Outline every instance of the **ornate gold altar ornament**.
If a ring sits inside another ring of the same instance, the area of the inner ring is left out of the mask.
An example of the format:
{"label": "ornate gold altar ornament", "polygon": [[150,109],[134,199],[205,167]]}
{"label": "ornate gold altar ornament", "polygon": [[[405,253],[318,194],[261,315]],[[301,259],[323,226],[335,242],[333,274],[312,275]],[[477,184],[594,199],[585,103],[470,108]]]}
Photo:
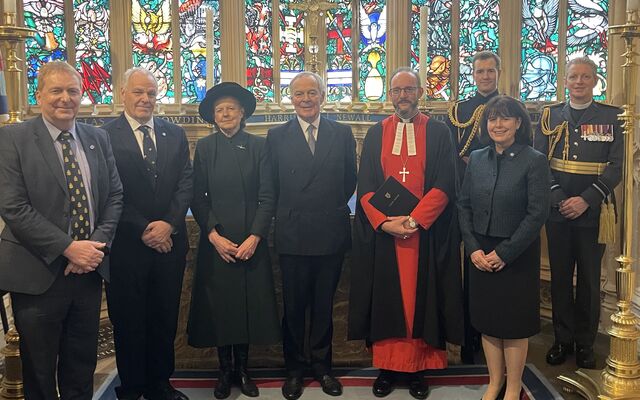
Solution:
{"label": "ornate gold altar ornament", "polygon": [[318,22],[320,17],[324,15],[329,10],[336,8],[337,4],[326,1],[308,0],[304,0],[299,3],[288,4],[289,9],[301,11],[304,13],[305,31],[307,31],[310,42],[308,50],[311,55],[311,59],[308,64],[311,72],[318,73],[318,57],[319,47],[317,43],[318,35]]}
{"label": "ornate gold altar ornament", "polygon": [[480,117],[485,108],[485,105],[479,105],[475,110],[469,120],[465,122],[460,122],[457,116],[458,114],[458,102],[456,102],[448,109],[448,115],[451,122],[458,130],[458,140],[461,140],[464,133],[464,131],[459,131],[473,125],[468,138],[465,144],[459,153],[459,157],[463,157],[466,152],[469,148],[479,129],[480,121]]}

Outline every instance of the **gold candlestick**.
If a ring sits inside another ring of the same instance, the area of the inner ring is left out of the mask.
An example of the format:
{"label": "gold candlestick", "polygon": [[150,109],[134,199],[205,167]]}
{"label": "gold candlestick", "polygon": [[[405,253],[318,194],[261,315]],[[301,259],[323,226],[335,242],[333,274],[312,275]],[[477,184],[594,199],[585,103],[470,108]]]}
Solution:
{"label": "gold candlestick", "polygon": [[0,41],[4,42],[7,54],[6,61],[6,68],[5,72],[9,110],[9,120],[7,123],[12,124],[22,122],[21,115],[21,106],[23,99],[22,69],[21,68],[24,64],[23,60],[18,57],[17,53],[18,49],[23,47],[23,44],[27,38],[35,36],[35,30],[28,28],[16,26],[16,14],[5,12],[4,17],[5,24],[0,26]]}
{"label": "gold candlestick", "polygon": [[606,361],[605,370],[577,370],[574,376],[559,376],[558,378],[568,385],[563,388],[568,392],[575,392],[589,400],[640,399],[640,363],[638,359],[638,340],[640,336],[639,324],[640,319],[634,315],[631,309],[635,283],[635,273],[632,267],[635,261],[632,257],[633,231],[633,193],[634,189],[633,174],[634,142],[635,122],[637,118],[635,110],[635,98],[637,89],[638,65],[634,60],[638,53],[634,51],[634,39],[640,36],[637,11],[628,13],[626,24],[609,27],[610,35],[620,35],[625,42],[625,62],[623,66],[623,83],[625,91],[625,103],[622,107],[624,112],[618,118],[623,122],[624,134],[624,150],[623,201],[622,224],[623,228],[622,245],[622,254],[616,258],[620,265],[616,272],[616,290],[618,311],[611,316],[613,324],[608,330],[610,337],[610,353]]}
{"label": "gold candlestick", "polygon": [[288,6],[290,9],[304,11],[305,29],[309,37],[310,45],[306,47],[312,59],[307,63],[311,72],[318,73],[318,68],[319,62],[317,57],[319,50],[317,42],[318,36],[318,26],[319,18],[323,16],[325,12],[336,7],[336,4],[325,1],[309,0],[305,0],[300,3],[295,3]]}

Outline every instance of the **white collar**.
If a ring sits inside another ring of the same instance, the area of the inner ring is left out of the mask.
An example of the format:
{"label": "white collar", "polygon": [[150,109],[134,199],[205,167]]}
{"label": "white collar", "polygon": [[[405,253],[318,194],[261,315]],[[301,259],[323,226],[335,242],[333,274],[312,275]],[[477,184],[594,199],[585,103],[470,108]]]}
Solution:
{"label": "white collar", "polygon": [[143,124],[142,124],[129,115],[128,115],[125,110],[124,114],[130,126],[134,132],[139,129],[141,125],[146,125],[150,127],[152,132],[155,131],[154,128],[153,117],[149,120]]}

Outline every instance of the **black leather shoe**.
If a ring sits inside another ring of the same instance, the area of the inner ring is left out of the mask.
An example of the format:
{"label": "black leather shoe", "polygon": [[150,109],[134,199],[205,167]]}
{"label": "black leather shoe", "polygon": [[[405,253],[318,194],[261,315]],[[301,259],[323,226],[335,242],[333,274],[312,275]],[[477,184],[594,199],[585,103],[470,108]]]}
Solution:
{"label": "black leather shoe", "polygon": [[230,396],[230,394],[232,383],[232,372],[229,370],[221,370],[218,379],[217,384],[214,390],[214,397],[217,399],[224,399]]}
{"label": "black leather shoe", "polygon": [[144,393],[145,399],[150,400],[190,400],[186,395],[172,387],[168,382],[167,384],[157,387],[152,388]]}
{"label": "black leather shoe", "polygon": [[381,370],[379,375],[374,382],[372,389],[373,394],[377,397],[384,397],[388,395],[392,392],[394,388],[395,376],[391,371]]}
{"label": "black leather shoe", "polygon": [[256,385],[253,381],[248,374],[246,370],[240,370],[237,372],[238,378],[238,382],[242,393],[249,397],[259,397],[259,391]]}
{"label": "black leather shoe", "polygon": [[426,399],[429,392],[429,388],[427,383],[422,374],[423,373],[413,373],[409,379],[409,392],[411,396],[417,399]]}
{"label": "black leather shoe", "polygon": [[303,381],[301,377],[287,377],[282,387],[282,393],[286,400],[295,400],[299,398],[302,394]]}
{"label": "black leather shoe", "polygon": [[576,353],[576,365],[580,368],[591,369],[595,369],[596,367],[595,357],[592,346],[577,346]]}
{"label": "black leather shoe", "polygon": [[327,374],[326,374],[316,378],[316,379],[320,384],[324,393],[333,396],[338,396],[342,395],[343,390],[342,385],[337,379]]}
{"label": "black leather shoe", "polygon": [[558,365],[563,364],[566,360],[567,355],[573,354],[573,344],[555,343],[550,349],[547,353],[546,358],[546,362],[551,365]]}

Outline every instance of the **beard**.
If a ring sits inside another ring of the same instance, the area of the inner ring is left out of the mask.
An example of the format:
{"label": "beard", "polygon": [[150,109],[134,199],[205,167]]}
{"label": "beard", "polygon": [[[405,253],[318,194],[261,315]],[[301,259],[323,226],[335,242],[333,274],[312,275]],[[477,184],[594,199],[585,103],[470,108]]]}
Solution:
{"label": "beard", "polygon": [[[418,100],[412,102],[408,100],[403,101],[399,101],[393,104],[396,114],[400,117],[405,119],[409,119],[413,117],[418,111]],[[401,103],[407,103],[411,105],[411,107],[406,109],[401,109],[400,106]]]}

